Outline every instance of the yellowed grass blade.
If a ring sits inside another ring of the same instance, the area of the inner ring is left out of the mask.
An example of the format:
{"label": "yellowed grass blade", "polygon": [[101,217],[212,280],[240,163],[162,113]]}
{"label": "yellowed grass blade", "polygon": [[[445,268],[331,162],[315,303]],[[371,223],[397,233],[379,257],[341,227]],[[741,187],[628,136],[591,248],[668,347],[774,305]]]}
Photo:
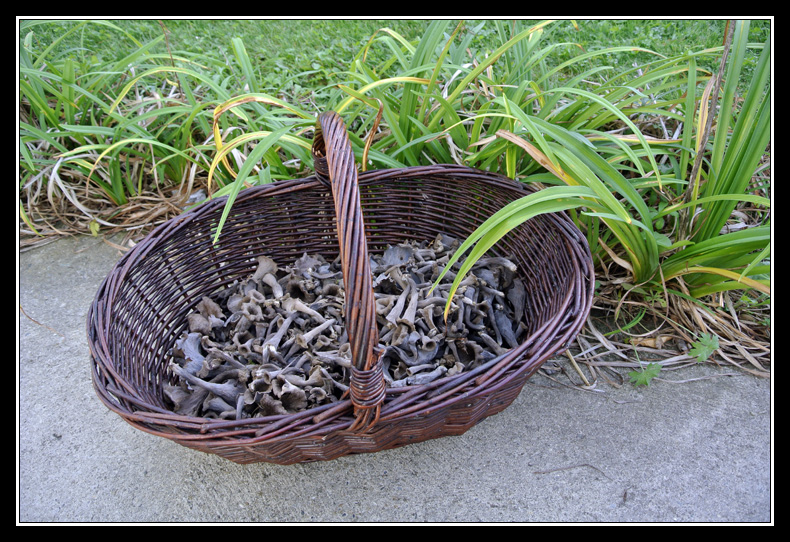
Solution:
{"label": "yellowed grass blade", "polygon": [[[294,108],[287,103],[263,94],[249,94],[236,97],[219,105],[214,109],[212,127],[216,149],[220,154],[224,147],[222,136],[219,129],[219,119],[225,112],[230,111],[244,119],[247,117],[240,111],[233,111],[233,109],[243,104],[252,102],[281,107],[293,113],[302,118],[307,119],[312,117]],[[236,178],[236,173],[231,167],[228,159],[227,154],[223,154],[221,160],[232,177]]]}
{"label": "yellowed grass blade", "polygon": [[722,276],[743,284],[749,287],[769,295],[771,294],[770,286],[750,278],[741,276],[741,274],[725,269],[701,266],[692,266],[684,269],[675,273],[670,276],[665,277],[666,280],[682,275],[696,273],[703,273],[714,274]]}
{"label": "yellowed grass blade", "polygon": [[[412,83],[429,84],[430,80],[425,78],[411,77],[403,76],[405,77],[397,77],[381,79],[370,83],[357,90],[358,93],[363,94],[374,88],[395,83]],[[355,98],[354,96],[350,96],[339,104],[335,110],[339,115]]]}
{"label": "yellowed grass blade", "polygon": [[563,170],[559,165],[554,163],[542,152],[536,147],[524,139],[512,133],[505,130],[498,130],[496,135],[513,143],[525,150],[528,154],[542,166],[567,184],[577,186],[580,184]]}

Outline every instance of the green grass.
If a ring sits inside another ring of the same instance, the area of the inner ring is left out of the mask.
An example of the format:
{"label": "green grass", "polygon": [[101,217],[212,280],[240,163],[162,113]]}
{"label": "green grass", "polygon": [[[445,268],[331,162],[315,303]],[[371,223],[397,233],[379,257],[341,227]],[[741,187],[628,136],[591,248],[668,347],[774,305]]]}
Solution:
{"label": "green grass", "polygon": [[[163,56],[171,51],[191,57],[202,57],[224,62],[234,57],[232,38],[242,39],[251,62],[263,87],[270,91],[283,91],[298,95],[304,89],[315,89],[328,84],[332,72],[347,68],[350,61],[371,35],[384,26],[389,26],[410,39],[416,39],[425,27],[424,21],[339,20],[335,21],[291,20],[110,20],[116,28],[91,22],[70,35],[59,45],[58,50],[83,62],[93,59],[95,63],[113,62],[133,53],[142,44],[158,41],[152,52]],[[22,35],[32,30],[31,46],[36,49],[43,49],[70,29],[79,25],[80,21],[64,21],[23,27]],[[161,40],[166,32],[167,40]]]}
{"label": "green grass", "polygon": [[[123,20],[119,21],[21,21],[20,32],[20,227],[30,238],[70,228],[99,234],[116,226],[146,227],[165,216],[140,211],[141,202],[156,201],[177,188],[186,193],[204,185],[213,196],[236,194],[246,186],[310,174],[310,145],[316,114],[332,108],[346,120],[352,145],[359,159],[379,107],[382,121],[364,167],[377,168],[455,162],[502,173],[526,183],[538,183],[544,190],[491,216],[457,253],[469,265],[519,222],[544,212],[568,211],[589,240],[600,276],[607,276],[607,295],[618,312],[632,303],[657,315],[678,299],[697,310],[711,311],[709,301],[730,291],[738,306],[752,312],[770,302],[770,170],[766,162],[770,131],[770,20],[737,23],[722,83],[716,83],[727,21],[531,21],[375,20],[300,21]],[[704,121],[712,92],[718,92],[715,128],[708,139]]]}
{"label": "green grass", "polygon": [[[66,38],[58,48],[62,53],[84,60],[93,56],[100,62],[116,60],[132,53],[140,43],[148,43],[161,37],[166,28],[170,49],[197,55],[228,56],[231,52],[231,37],[242,38],[253,62],[274,88],[293,76],[303,80],[299,84],[318,81],[330,70],[345,68],[368,39],[382,28],[389,27],[410,41],[418,40],[431,21],[423,20],[377,20],[373,19],[343,20],[161,20],[111,20],[122,31],[92,23]],[[726,21],[720,20],[595,20],[560,23],[551,30],[551,40],[557,43],[573,43],[578,45],[557,50],[555,54],[545,59],[548,64],[565,62],[584,51],[594,51],[606,48],[613,44],[650,49],[671,57],[693,50],[720,46]],[[34,21],[37,25],[23,28],[21,39],[28,31],[33,30],[32,47],[42,49],[80,22],[66,21],[49,23]],[[479,27],[481,21],[468,21],[468,32],[476,32],[470,45],[480,56],[494,50],[498,39],[492,20]],[[750,40],[762,44],[769,37],[770,21],[753,21],[750,27]],[[649,60],[645,55],[613,55],[614,62],[624,68],[631,62]],[[167,53],[166,43],[159,43],[154,52]],[[757,61],[753,57],[749,62],[753,65]]]}

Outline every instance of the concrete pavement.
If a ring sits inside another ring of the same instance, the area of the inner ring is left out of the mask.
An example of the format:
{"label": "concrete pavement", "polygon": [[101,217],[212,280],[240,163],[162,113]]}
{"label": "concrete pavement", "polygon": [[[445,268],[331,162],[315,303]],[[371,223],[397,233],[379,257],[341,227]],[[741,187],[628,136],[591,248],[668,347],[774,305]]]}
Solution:
{"label": "concrete pavement", "polygon": [[734,371],[709,365],[694,366],[665,377],[682,382],[653,381],[649,387],[604,387],[588,392],[561,386],[538,373],[509,408],[462,434],[374,454],[345,457],[334,461],[288,466],[266,464],[238,465],[136,430],[102,405],[92,389],[85,325],[87,310],[100,283],[121,254],[99,238],[64,239],[19,255],[18,402],[18,524],[59,523],[353,522],[626,523],[704,522],[773,524],[771,381],[744,374],[724,377]]}

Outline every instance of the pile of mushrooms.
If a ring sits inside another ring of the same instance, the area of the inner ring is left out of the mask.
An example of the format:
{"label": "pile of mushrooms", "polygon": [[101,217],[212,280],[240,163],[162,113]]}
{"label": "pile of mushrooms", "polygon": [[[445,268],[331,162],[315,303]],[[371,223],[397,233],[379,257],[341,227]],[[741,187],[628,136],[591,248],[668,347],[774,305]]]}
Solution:
{"label": "pile of mushrooms", "polygon": [[[340,261],[327,262],[322,256],[305,254],[291,265],[280,268],[271,258],[260,256],[256,272],[245,280],[235,282],[213,298],[203,297],[188,317],[188,328],[172,347],[169,368],[178,378],[163,388],[175,412],[182,415],[226,419],[238,419],[291,413],[340,400],[349,385],[351,362],[344,324],[344,293]],[[401,243],[370,259],[385,378],[389,387],[418,385],[474,368],[518,345],[524,331],[524,284],[515,276],[516,266],[504,257],[481,258],[464,278],[453,299],[446,321],[443,315],[448,293],[458,265],[449,270],[436,288],[431,288],[458,244],[458,240],[439,234],[433,241]]]}

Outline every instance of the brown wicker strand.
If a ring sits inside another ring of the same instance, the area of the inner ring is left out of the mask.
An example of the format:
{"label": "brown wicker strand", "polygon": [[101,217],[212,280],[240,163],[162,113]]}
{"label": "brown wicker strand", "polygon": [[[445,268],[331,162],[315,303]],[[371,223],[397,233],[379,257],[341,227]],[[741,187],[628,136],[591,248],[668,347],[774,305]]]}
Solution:
{"label": "brown wicker strand", "polygon": [[383,368],[379,359],[370,370],[362,370],[352,367],[351,371],[352,375],[349,390],[351,398],[355,408],[356,419],[350,430],[370,431],[379,419],[381,406],[386,396],[386,385],[383,374]]}
{"label": "brown wicker strand", "polygon": [[345,321],[351,347],[352,360],[358,369],[369,369],[376,360],[377,332],[375,321],[375,306],[364,225],[359,195],[357,170],[347,133],[341,118],[335,112],[326,112],[319,119],[314,153],[320,156],[325,153],[328,174],[331,182],[335,204],[340,253],[346,297],[346,310]]}
{"label": "brown wicker strand", "polygon": [[385,396],[385,383],[380,361],[381,353],[377,347],[378,339],[375,311],[375,304],[365,230],[359,194],[357,168],[345,126],[340,116],[333,112],[326,112],[319,117],[314,145],[314,154],[325,159],[335,204],[335,212],[342,270],[345,289],[345,321],[354,369],[351,374],[350,393],[356,419],[350,430],[369,430],[379,418],[380,408]]}

